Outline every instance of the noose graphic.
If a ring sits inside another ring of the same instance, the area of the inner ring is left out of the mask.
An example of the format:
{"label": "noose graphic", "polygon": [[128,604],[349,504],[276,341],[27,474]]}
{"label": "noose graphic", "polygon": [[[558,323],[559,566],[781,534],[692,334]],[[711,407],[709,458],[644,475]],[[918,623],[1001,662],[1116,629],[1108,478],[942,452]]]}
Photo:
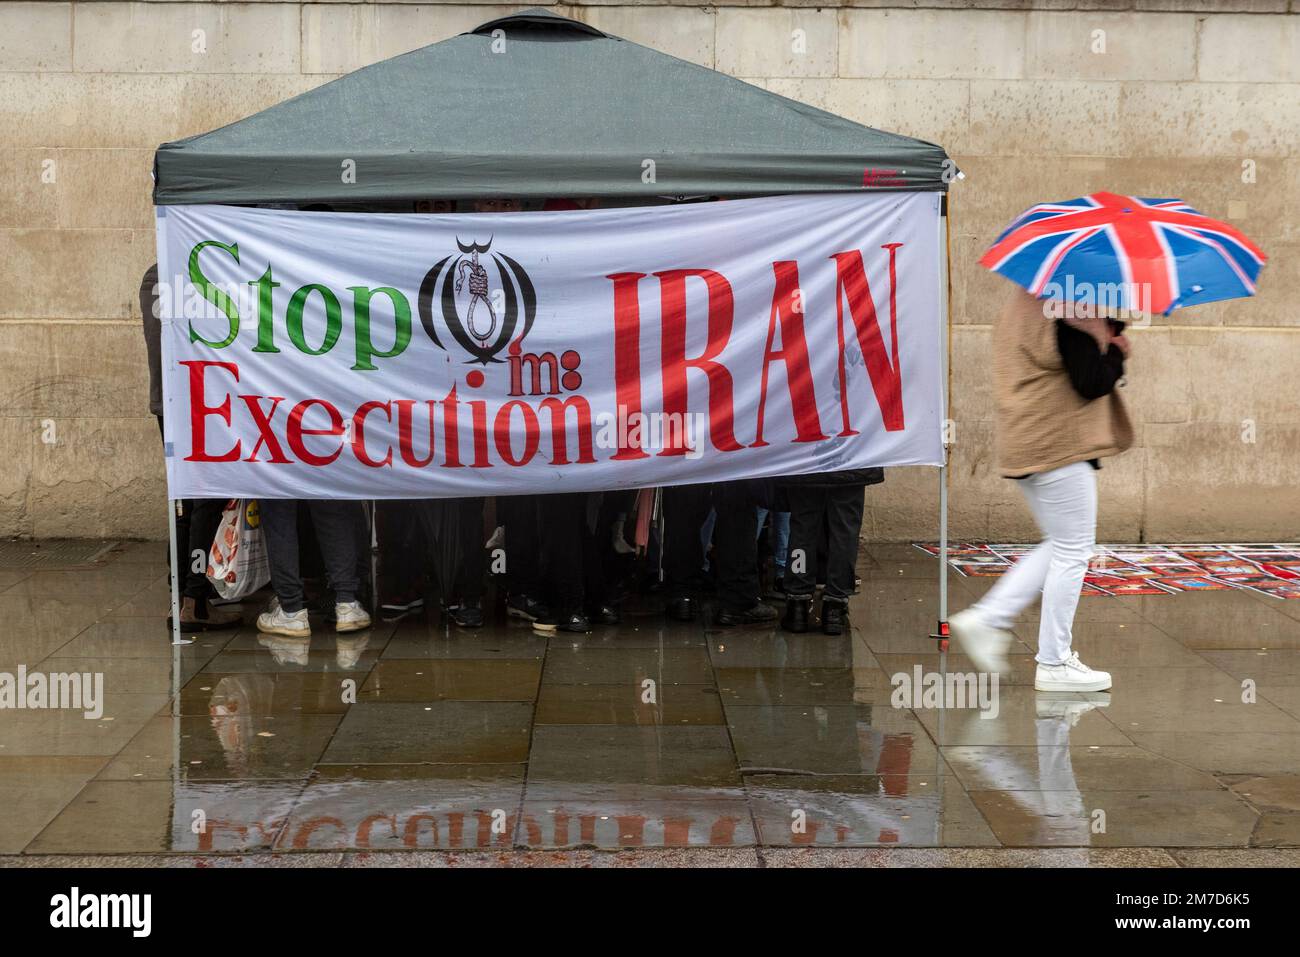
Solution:
{"label": "noose graphic", "polygon": [[[497,327],[497,319],[488,296],[489,292],[489,278],[486,269],[480,264],[478,250],[474,248],[471,260],[460,260],[457,269],[456,293],[461,291],[467,277],[469,286],[470,300],[466,322],[466,326],[470,334],[484,345],[494,334]],[[475,309],[480,299],[488,315],[489,324],[486,332],[480,333],[475,326],[474,319]]]}

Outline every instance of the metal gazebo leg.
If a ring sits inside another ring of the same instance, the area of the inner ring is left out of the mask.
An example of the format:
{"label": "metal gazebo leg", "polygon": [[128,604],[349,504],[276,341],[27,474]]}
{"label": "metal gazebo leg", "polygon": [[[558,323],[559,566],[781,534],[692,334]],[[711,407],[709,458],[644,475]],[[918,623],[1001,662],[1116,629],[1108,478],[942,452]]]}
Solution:
{"label": "metal gazebo leg", "polygon": [[379,616],[380,604],[378,586],[379,546],[377,527],[377,500],[370,500],[368,509],[369,525],[369,543],[370,559],[369,563],[371,591],[371,612],[377,619]]}
{"label": "metal gazebo leg", "polygon": [[941,655],[947,652],[949,643],[948,606],[948,500],[949,446],[951,417],[950,360],[952,327],[950,287],[949,196],[945,193],[941,200],[941,214],[939,220],[941,314],[945,322],[941,334],[941,379],[945,420],[943,424],[943,463],[939,470],[939,507],[940,537],[938,554],[939,570],[938,620],[936,630],[931,637],[937,641]]}
{"label": "metal gazebo leg", "polygon": [[180,506],[179,500],[169,500],[169,551],[171,596],[171,629],[173,645],[191,644],[190,640],[182,639],[181,633],[180,610],[181,567],[179,561],[179,547],[177,539],[177,510]]}
{"label": "metal gazebo leg", "polygon": [[940,538],[938,555],[939,567],[939,595],[938,622],[936,632],[930,636],[937,640],[939,652],[947,652],[949,643],[948,608],[948,508],[947,465],[940,467],[939,473],[940,493]]}

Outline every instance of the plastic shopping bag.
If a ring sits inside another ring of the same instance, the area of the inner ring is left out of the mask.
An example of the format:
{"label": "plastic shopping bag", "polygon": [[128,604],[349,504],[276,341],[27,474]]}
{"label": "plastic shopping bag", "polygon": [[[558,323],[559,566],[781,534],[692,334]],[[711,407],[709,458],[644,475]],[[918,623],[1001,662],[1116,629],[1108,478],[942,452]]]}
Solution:
{"label": "plastic shopping bag", "polygon": [[227,599],[239,599],[252,594],[264,586],[270,579],[269,564],[260,523],[257,500],[232,500],[225,509],[210,550],[206,575],[220,596]]}

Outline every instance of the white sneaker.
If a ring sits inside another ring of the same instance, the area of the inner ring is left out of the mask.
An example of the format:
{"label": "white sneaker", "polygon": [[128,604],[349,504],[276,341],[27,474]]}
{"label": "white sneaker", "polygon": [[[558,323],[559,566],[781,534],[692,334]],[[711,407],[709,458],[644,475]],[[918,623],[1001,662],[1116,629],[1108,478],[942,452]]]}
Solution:
{"label": "white sneaker", "polygon": [[1046,665],[1039,663],[1036,670],[1035,687],[1036,691],[1065,692],[1096,692],[1109,690],[1112,685],[1111,675],[1107,672],[1094,670],[1082,663],[1076,651],[1065,661],[1057,665]]}
{"label": "white sneaker", "polygon": [[335,604],[336,631],[340,633],[359,631],[371,626],[371,617],[357,600],[351,602]]}
{"label": "white sneaker", "polygon": [[990,673],[1009,673],[1010,665],[1006,656],[1013,639],[1012,634],[1006,630],[992,627],[982,622],[974,609],[968,608],[952,616],[949,621],[949,631],[957,641],[962,651],[969,657],[979,671]]}
{"label": "white sneaker", "polygon": [[311,632],[306,608],[293,613],[286,612],[275,598],[268,611],[258,616],[256,624],[259,631],[266,634],[277,635],[293,638],[309,637]]}

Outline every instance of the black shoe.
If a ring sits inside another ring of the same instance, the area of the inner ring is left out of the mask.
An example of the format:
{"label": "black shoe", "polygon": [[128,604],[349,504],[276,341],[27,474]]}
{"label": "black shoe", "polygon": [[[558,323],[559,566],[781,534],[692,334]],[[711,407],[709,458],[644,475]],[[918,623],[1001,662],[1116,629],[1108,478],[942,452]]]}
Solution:
{"label": "black shoe", "polygon": [[724,607],[719,610],[715,618],[715,623],[719,626],[727,626],[747,624],[760,624],[775,621],[778,616],[776,611],[771,607],[760,602],[756,602],[752,607],[741,611],[733,611]]}
{"label": "black shoe", "polygon": [[424,601],[422,597],[417,597],[412,599],[397,599],[381,604],[379,616],[382,621],[389,622],[399,621],[409,615],[424,611]]}
{"label": "black shoe", "polygon": [[588,633],[592,631],[590,622],[586,615],[579,613],[558,616],[557,630],[574,633]]}
{"label": "black shoe", "polygon": [[787,599],[786,609],[780,625],[784,631],[801,634],[807,632],[809,623],[810,601],[805,599]]}
{"label": "black shoe", "polygon": [[822,632],[829,636],[837,636],[843,633],[847,617],[847,610],[845,605],[835,602],[828,602],[823,599],[822,614]]}
{"label": "black shoe", "polygon": [[589,616],[591,621],[596,624],[607,625],[614,625],[621,622],[621,615],[614,607],[607,605],[600,605],[592,608]]}
{"label": "black shoe", "polygon": [[451,621],[459,627],[469,629],[481,628],[484,623],[484,616],[480,604],[463,604],[451,610],[450,615]]}
{"label": "black shoe", "polygon": [[410,612],[423,608],[424,600],[422,596],[402,596],[380,604],[381,612]]}
{"label": "black shoe", "polygon": [[682,596],[669,601],[666,607],[666,613],[672,619],[677,621],[686,622],[693,620],[695,613],[695,605],[691,598]]}
{"label": "black shoe", "polygon": [[764,597],[766,599],[776,599],[778,600],[787,598],[784,588],[783,577],[777,577],[772,583]]}
{"label": "black shoe", "polygon": [[547,618],[549,614],[549,610],[543,603],[525,595],[509,596],[507,600],[507,616],[534,622]]}

